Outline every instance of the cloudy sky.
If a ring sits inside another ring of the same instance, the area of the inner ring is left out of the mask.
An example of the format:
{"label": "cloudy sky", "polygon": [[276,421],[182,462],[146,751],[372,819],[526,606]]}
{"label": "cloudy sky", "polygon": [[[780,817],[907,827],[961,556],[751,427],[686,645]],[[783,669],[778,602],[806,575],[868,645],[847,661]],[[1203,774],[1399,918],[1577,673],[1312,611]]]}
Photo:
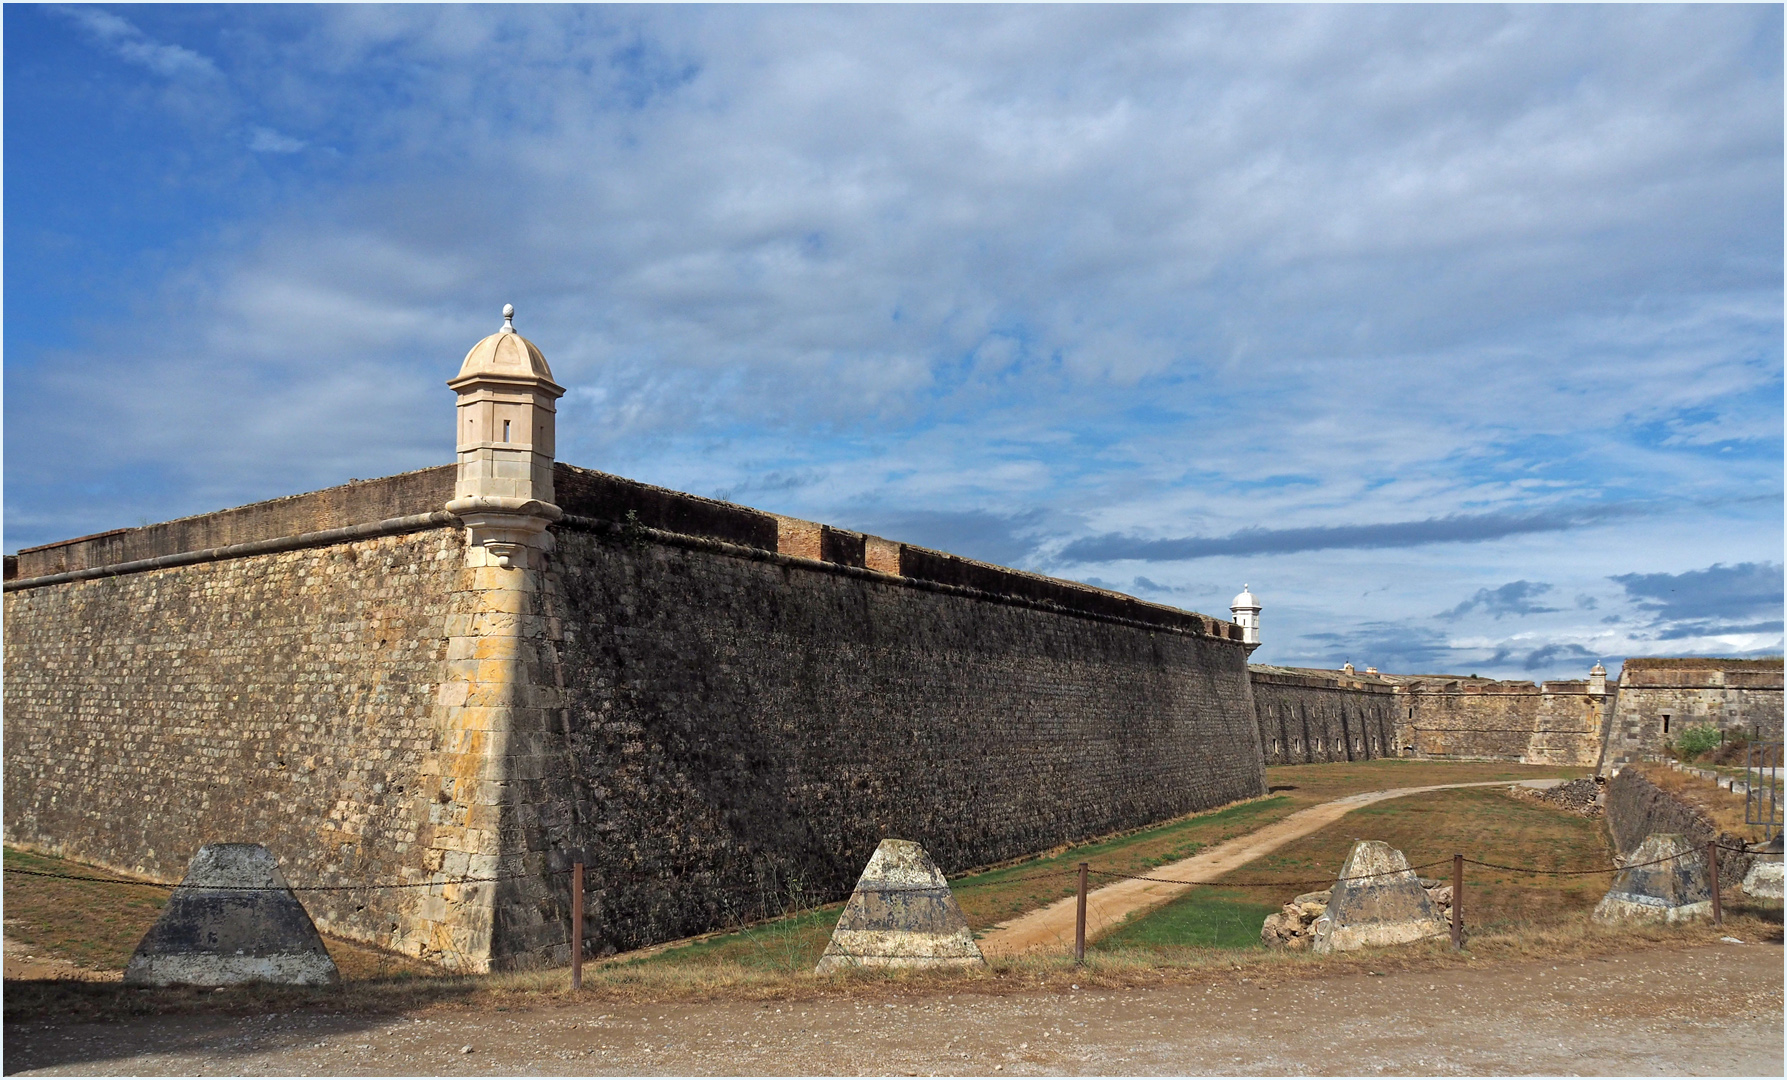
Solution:
{"label": "cloudy sky", "polygon": [[579,465],[1071,578],[1222,616],[1244,581],[1264,602],[1262,662],[1544,678],[1635,655],[1779,653],[1783,634],[1783,27],[1780,7],[501,7],[5,7],[5,550],[451,461],[452,397],[442,384],[508,301],[569,392],[559,411],[561,458]]}

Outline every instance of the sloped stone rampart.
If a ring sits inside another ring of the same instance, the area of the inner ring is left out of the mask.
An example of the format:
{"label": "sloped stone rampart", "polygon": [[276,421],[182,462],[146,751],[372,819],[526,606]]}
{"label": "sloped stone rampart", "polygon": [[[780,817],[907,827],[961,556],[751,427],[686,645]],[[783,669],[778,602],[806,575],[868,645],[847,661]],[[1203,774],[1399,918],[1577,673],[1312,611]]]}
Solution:
{"label": "sloped stone rampart", "polygon": [[[472,810],[423,782],[424,767],[438,746],[434,721],[452,597],[463,556],[458,530],[438,529],[365,541],[10,592],[5,596],[5,814],[7,841],[165,881],[177,880],[200,845],[211,842],[259,842],[282,852],[289,875],[306,885],[416,880],[448,866],[435,832]],[[411,951],[426,907],[452,921],[458,902],[413,891],[314,894],[312,917],[336,934]]]}
{"label": "sloped stone rampart", "polygon": [[1396,742],[1398,701],[1391,686],[1376,681],[1318,676],[1287,670],[1256,666],[1250,669],[1263,753],[1269,765],[1364,760],[1400,756]]}
{"label": "sloped stone rampart", "polygon": [[592,947],[622,949],[761,914],[798,899],[842,899],[880,840],[891,835],[919,840],[946,873],[1260,794],[1265,785],[1243,654],[1237,642],[925,590],[897,581],[629,541],[625,534],[560,531],[559,619],[577,824],[562,831],[564,846],[584,845],[603,874],[590,893]]}
{"label": "sloped stone rampart", "polygon": [[1748,843],[1743,836],[1723,831],[1702,811],[1653,783],[1644,775],[1644,767],[1628,766],[1610,780],[1606,786],[1605,815],[1611,837],[1620,853],[1631,854],[1653,833],[1678,834],[1701,850],[1708,841],[1717,840],[1723,849],[1719,852],[1721,884],[1733,884],[1742,881],[1755,859],[1754,855],[1724,848],[1742,848]]}

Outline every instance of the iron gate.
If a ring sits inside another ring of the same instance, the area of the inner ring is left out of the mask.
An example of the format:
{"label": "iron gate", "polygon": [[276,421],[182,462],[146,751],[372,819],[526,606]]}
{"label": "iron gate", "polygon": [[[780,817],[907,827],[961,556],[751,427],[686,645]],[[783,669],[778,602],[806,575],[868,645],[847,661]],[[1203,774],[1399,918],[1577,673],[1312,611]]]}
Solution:
{"label": "iron gate", "polygon": [[1783,758],[1783,741],[1751,743],[1746,750],[1747,789],[1746,798],[1746,824],[1763,826],[1765,839],[1772,840],[1781,833],[1783,824],[1783,808],[1780,795]]}

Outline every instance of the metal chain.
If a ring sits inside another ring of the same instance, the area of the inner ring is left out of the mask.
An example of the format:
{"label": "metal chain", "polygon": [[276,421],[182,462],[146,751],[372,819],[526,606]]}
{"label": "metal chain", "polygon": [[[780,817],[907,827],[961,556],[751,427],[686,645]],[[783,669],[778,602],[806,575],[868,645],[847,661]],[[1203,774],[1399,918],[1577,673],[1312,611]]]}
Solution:
{"label": "metal chain", "polygon": [[[468,877],[437,881],[401,883],[372,883],[348,885],[246,886],[235,886],[156,882],[114,877],[98,877],[55,873],[22,869],[5,869],[3,873],[83,882],[134,885],[172,890],[185,889],[229,890],[233,892],[338,892],[364,890],[424,888],[439,886],[489,883],[535,877],[531,872],[483,877]],[[566,870],[548,873],[570,873]]]}
{"label": "metal chain", "polygon": [[1306,880],[1241,882],[1227,881],[1189,881],[1138,875],[1131,875],[1089,869],[1087,873],[1103,877],[1195,886],[1247,888],[1276,888],[1312,885],[1336,884],[1342,881],[1364,880],[1423,869],[1450,863],[1451,859],[1447,858],[1396,870],[1390,870],[1341,878],[1327,878]]}
{"label": "metal chain", "polygon": [[[363,890],[429,888],[439,886],[481,884],[538,877],[532,873],[457,878],[437,881],[335,885],[253,886],[225,886],[159,882],[117,877],[100,877],[8,868],[3,873],[92,883],[132,885],[166,889],[229,889],[233,891],[341,892]],[[1100,877],[1190,886],[1245,888],[1297,887],[1363,880],[1440,866],[1453,861],[1448,858],[1399,869],[1347,877],[1281,881],[1192,881],[1122,873],[1088,868],[1088,874]],[[1597,875],[1662,864],[1693,852],[1682,852],[1642,863],[1577,870],[1560,870],[1502,865],[1469,858],[1463,860],[1466,864],[1507,872],[1555,876]],[[1075,877],[1078,870],[1065,870],[956,886],[964,889]],[[858,890],[884,893],[929,891],[938,886],[889,886]],[[1763,849],[1718,844],[1716,849],[1741,854],[1764,854]],[[546,876],[568,875],[572,869],[544,872]],[[586,875],[596,868],[586,866]],[[622,876],[645,877],[636,873]]]}

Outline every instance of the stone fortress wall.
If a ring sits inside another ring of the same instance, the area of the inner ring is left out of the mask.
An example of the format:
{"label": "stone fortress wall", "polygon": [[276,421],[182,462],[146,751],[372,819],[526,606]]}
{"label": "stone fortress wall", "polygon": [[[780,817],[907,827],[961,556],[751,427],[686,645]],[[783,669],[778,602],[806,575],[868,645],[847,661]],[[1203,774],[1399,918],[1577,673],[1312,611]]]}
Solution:
{"label": "stone fortress wall", "polygon": [[1626,661],[1621,672],[1607,745],[1606,761],[1609,768],[1654,755],[1689,726],[1710,725],[1731,736],[1780,741],[1783,730],[1783,666],[1781,658],[1748,661],[1689,658],[1635,658]]}
{"label": "stone fortress wall", "polygon": [[1375,675],[1250,665],[1262,749],[1268,765],[1364,760],[1399,756],[1397,702],[1391,684]]}
{"label": "stone fortress wall", "polygon": [[[1400,675],[1251,665],[1262,744],[1268,765],[1397,755],[1422,759],[1500,760],[1614,771],[1627,762],[1659,757],[1687,724],[1713,724],[1738,736],[1779,740],[1782,732],[1782,659],[1746,660],[1632,658],[1625,661],[1617,685],[1595,672],[1586,680],[1508,681],[1444,675]],[[1393,731],[1386,754],[1360,753],[1353,730],[1386,722]],[[1335,735],[1348,739],[1349,754],[1333,753]],[[1331,718],[1310,727],[1303,717]]]}
{"label": "stone fortress wall", "polygon": [[326,931],[472,970],[563,960],[570,934],[566,866],[579,848],[593,867],[586,934],[592,950],[623,949],[714,928],[783,903],[843,896],[881,837],[918,838],[950,871],[1261,794],[1265,783],[1243,646],[1233,624],[1099,590],[559,465],[554,549],[539,571],[472,564],[464,528],[440,509],[454,491],[451,466],[21,552],[6,568],[6,835],[9,842],[169,880],[205,841],[266,842],[296,883],[441,882],[420,888],[307,894],[311,912]]}
{"label": "stone fortress wall", "polygon": [[[203,843],[245,841],[271,846],[295,884],[414,886],[309,893],[310,911],[324,930],[471,971],[563,961],[574,934],[597,953],[645,945],[844,895],[881,838],[919,840],[948,872],[1263,794],[1265,764],[1410,755],[1593,764],[1615,708],[1601,681],[1544,684],[1248,666],[1260,607],[1244,588],[1230,622],[894,541],[679,493],[552,461],[557,386],[541,352],[506,323],[470,351],[456,379],[458,464],[29,549],[5,560],[5,835],[10,842],[168,881]],[[1617,690],[1622,754],[1646,746],[1655,709],[1780,732],[1780,661],[1770,669],[1630,668]],[[568,866],[581,854],[591,868],[586,924],[570,926]]]}

